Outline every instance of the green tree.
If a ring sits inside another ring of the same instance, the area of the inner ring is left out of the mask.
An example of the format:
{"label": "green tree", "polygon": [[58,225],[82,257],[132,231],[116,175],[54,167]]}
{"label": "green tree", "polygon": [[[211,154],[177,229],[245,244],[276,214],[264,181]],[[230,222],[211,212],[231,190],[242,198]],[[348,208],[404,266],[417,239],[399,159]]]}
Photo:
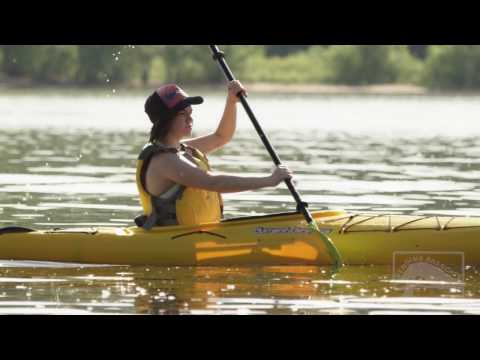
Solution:
{"label": "green tree", "polygon": [[207,46],[191,45],[179,45],[173,46],[169,45],[164,48],[162,55],[165,62],[166,78],[168,82],[190,83],[201,82],[207,82],[222,79],[217,72],[215,75],[215,65],[212,60]]}
{"label": "green tree", "polygon": [[480,87],[480,45],[443,45],[441,46],[429,46],[425,67],[425,72],[424,81],[426,85],[432,88],[455,89],[475,89]]}
{"label": "green tree", "polygon": [[4,57],[4,63],[3,67],[6,74],[12,77],[22,77],[33,78],[40,72],[43,65],[48,59],[48,46],[38,45],[3,45]]}
{"label": "green tree", "polygon": [[193,64],[191,58],[191,46],[184,46],[165,46],[162,52],[162,56],[165,62],[166,76],[166,82],[176,83],[177,82],[181,83],[185,81],[191,81],[196,77],[201,77],[201,70]]}
{"label": "green tree", "polygon": [[412,55],[423,60],[426,58],[429,45],[408,45],[408,47]]}
{"label": "green tree", "polygon": [[81,83],[89,85],[107,83],[121,83],[140,78],[142,71],[140,51],[137,51],[136,47],[121,45],[86,45],[84,46],[79,46],[78,53],[78,69],[77,78]]}
{"label": "green tree", "polygon": [[352,85],[362,85],[393,82],[395,79],[395,69],[389,61],[389,47],[384,45],[336,45],[328,48],[325,53],[326,59],[326,66],[330,67],[332,71],[330,82]]}
{"label": "green tree", "polygon": [[[248,60],[252,58],[260,58],[265,57],[265,47],[262,45],[222,45],[221,48],[225,53],[227,57],[229,65],[234,69],[235,69],[234,74],[240,79],[248,77],[247,71],[249,70],[247,66]],[[224,77],[223,73],[219,70],[218,65],[214,63],[214,67],[216,74],[220,73],[223,82]],[[207,56],[208,60],[213,63],[211,56]]]}
{"label": "green tree", "polygon": [[148,45],[144,45],[142,46],[135,46],[134,48],[139,52],[138,56],[138,60],[140,63],[142,75],[142,81],[143,85],[148,85],[152,77],[158,77],[158,63],[154,63],[154,59],[160,59],[161,63],[163,60],[156,55],[162,50],[163,46],[154,45],[156,46]]}
{"label": "green tree", "polygon": [[420,59],[412,54],[407,45],[395,45],[389,46],[388,63],[393,67],[395,74],[395,82],[406,83],[413,83],[417,84],[421,83],[424,69],[424,62]]}
{"label": "green tree", "polygon": [[[225,81],[224,76],[212,58],[209,48],[205,45],[180,45],[176,46],[165,46],[162,55],[165,62],[166,78],[167,82],[192,83],[199,83],[203,82],[212,83],[217,83]],[[219,45],[220,49],[225,52],[229,64],[235,71],[235,75],[240,78],[242,77],[246,68],[245,63],[249,57],[264,53],[264,46]]]}
{"label": "green tree", "polygon": [[325,49],[319,46],[311,46],[308,50],[300,52],[284,57],[277,56],[267,57],[262,54],[257,54],[248,57],[244,60],[245,64],[244,75],[243,80],[254,82],[299,83],[317,83],[324,82],[328,74],[328,70],[324,64],[323,56]]}
{"label": "green tree", "polygon": [[65,46],[53,45],[47,47],[46,50],[48,54],[47,58],[39,68],[37,73],[33,75],[35,79],[42,82],[58,83],[74,82],[78,69],[78,50],[77,46]]}
{"label": "green tree", "polygon": [[265,52],[266,56],[270,57],[272,56],[277,57],[284,57],[300,52],[307,50],[311,45],[266,45],[265,48]]}
{"label": "green tree", "polygon": [[78,67],[77,78],[80,83],[88,85],[104,83],[109,80],[113,66],[113,57],[117,50],[117,47],[97,45],[81,45],[78,50]]}
{"label": "green tree", "polygon": [[113,83],[130,83],[141,79],[144,68],[143,62],[149,58],[143,53],[141,48],[131,45],[125,45],[120,47],[113,59],[114,62],[112,70],[111,79]]}
{"label": "green tree", "polygon": [[0,48],[0,76],[3,75],[3,70],[4,72],[3,65],[3,50],[4,49]]}

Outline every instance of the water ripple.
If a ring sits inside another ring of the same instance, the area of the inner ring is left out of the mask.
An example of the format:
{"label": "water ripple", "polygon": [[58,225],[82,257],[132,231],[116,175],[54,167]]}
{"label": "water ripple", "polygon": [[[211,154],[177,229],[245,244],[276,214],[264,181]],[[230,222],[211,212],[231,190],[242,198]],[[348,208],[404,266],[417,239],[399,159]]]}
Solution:
{"label": "water ripple", "polygon": [[[330,209],[408,214],[479,215],[480,145],[477,98],[305,97],[276,98],[268,95],[257,102],[258,114],[282,160],[294,171],[298,189],[312,209]],[[465,284],[403,283],[393,278],[390,268],[374,267],[344,268],[337,278],[332,278],[329,269],[317,267],[223,268],[182,268],[122,267],[2,260],[0,264],[0,314],[349,314],[480,314],[480,274],[475,268],[466,270]],[[143,115],[143,98],[136,95],[122,98],[96,96],[75,98],[74,112],[70,99],[60,96],[45,100],[42,96],[27,94],[23,96],[0,95],[1,132],[0,139],[0,226],[20,225],[38,228],[62,226],[128,226],[140,211],[135,182],[135,159],[147,138],[148,126]],[[229,146],[209,156],[215,172],[256,176],[267,175],[272,168],[272,161],[243,113],[239,112],[239,129]],[[293,210],[295,205],[286,187],[282,186],[224,196],[226,217],[231,217]],[[195,135],[212,130],[214,113],[221,113],[225,99],[213,96],[208,104],[197,111]]]}

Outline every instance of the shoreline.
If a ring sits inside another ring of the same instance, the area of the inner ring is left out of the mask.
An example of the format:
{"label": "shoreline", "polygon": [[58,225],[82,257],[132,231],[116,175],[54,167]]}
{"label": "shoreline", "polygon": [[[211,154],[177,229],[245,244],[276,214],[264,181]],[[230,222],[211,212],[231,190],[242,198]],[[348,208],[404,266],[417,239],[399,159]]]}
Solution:
{"label": "shoreline", "polygon": [[274,93],[289,94],[293,93],[304,94],[341,95],[359,95],[363,94],[374,95],[424,95],[431,92],[426,88],[410,84],[380,84],[359,86],[345,85],[319,84],[286,84],[264,83],[247,83],[246,86],[251,92],[266,93]]}
{"label": "shoreline", "polygon": [[[396,84],[352,85],[318,84],[291,84],[260,82],[243,82],[249,93],[268,94],[278,94],[321,95],[407,95],[411,96],[434,95],[480,95],[480,89],[476,90],[434,90],[424,87],[412,84]],[[74,91],[85,92],[92,91],[97,92],[101,91],[110,92],[114,90],[118,92],[149,92],[153,89],[161,85],[163,83],[152,81],[146,86],[138,84],[132,85],[118,85],[110,84],[90,86],[81,86],[74,84],[63,84],[59,85],[43,84],[39,84],[26,79],[6,79],[4,78],[0,80],[0,92],[10,91],[41,90],[52,92],[53,91]],[[199,90],[217,92],[224,91],[224,84],[194,84],[182,83],[181,87],[192,89],[191,91],[197,91]]]}

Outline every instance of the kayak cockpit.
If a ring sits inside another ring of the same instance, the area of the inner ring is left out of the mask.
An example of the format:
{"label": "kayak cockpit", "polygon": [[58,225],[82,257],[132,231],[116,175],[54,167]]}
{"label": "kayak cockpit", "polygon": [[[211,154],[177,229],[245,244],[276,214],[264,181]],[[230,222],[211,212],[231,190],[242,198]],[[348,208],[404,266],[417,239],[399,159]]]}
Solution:
{"label": "kayak cockpit", "polygon": [[26,233],[35,232],[36,230],[30,228],[15,226],[10,226],[8,227],[0,228],[0,235],[16,233]]}

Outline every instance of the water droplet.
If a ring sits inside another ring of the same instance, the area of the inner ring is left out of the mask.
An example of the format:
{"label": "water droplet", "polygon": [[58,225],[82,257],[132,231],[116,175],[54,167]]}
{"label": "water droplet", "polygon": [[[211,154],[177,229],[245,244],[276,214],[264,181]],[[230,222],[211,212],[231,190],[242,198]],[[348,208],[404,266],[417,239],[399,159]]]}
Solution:
{"label": "water droplet", "polygon": [[115,94],[116,93],[116,89],[113,89],[112,92],[113,93]]}

